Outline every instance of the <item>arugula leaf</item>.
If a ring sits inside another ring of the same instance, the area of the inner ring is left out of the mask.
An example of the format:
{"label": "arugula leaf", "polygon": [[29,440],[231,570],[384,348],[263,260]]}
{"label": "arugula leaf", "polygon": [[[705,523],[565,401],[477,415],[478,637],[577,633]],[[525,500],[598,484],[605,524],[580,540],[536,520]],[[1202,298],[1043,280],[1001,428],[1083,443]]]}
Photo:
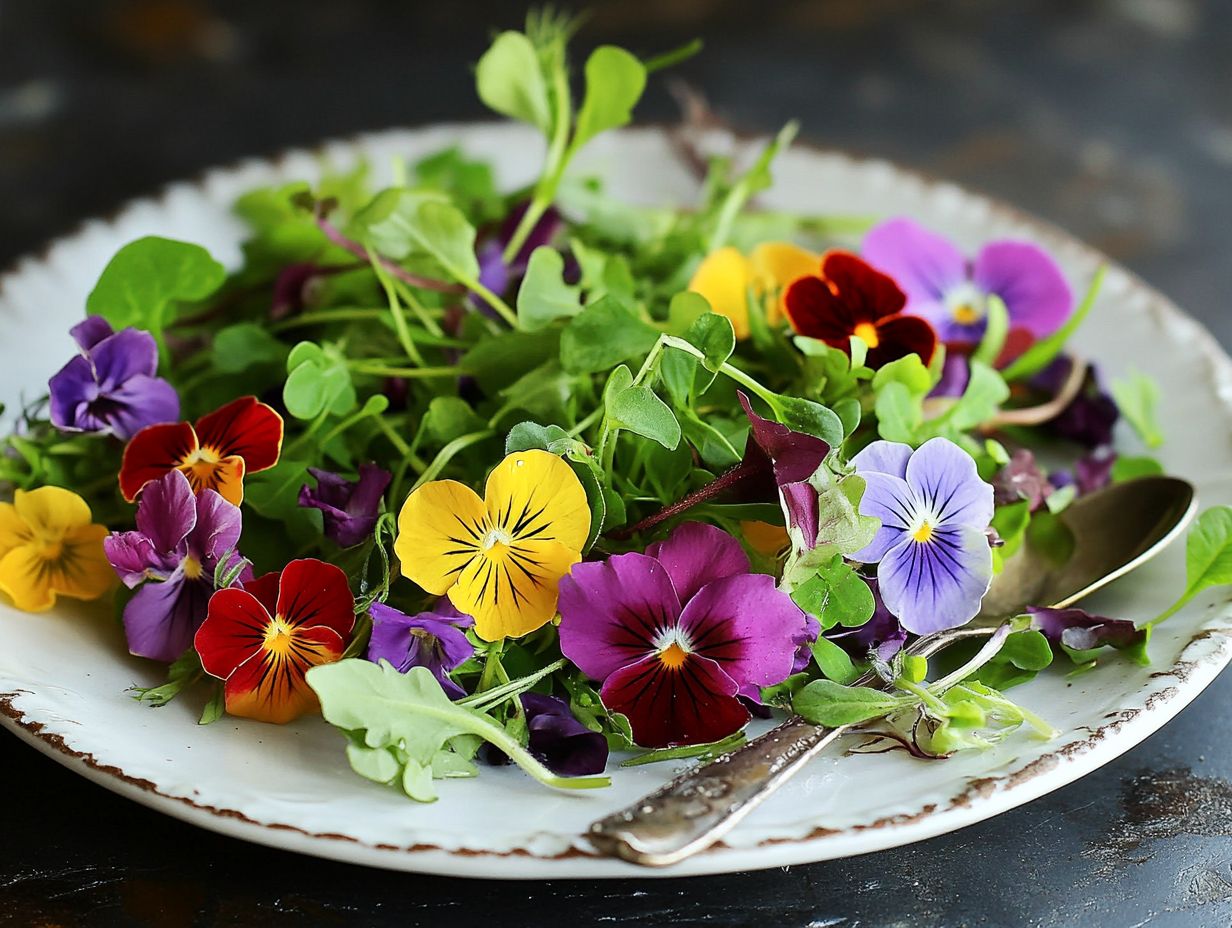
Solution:
{"label": "arugula leaf", "polygon": [[514,31],[507,31],[498,35],[476,65],[476,86],[479,97],[489,108],[505,116],[531,124],[547,134],[552,130],[552,119],[547,86],[536,49],[527,35]]}
{"label": "arugula leaf", "polygon": [[520,329],[531,331],[542,328],[556,319],[576,316],[580,311],[580,287],[567,284],[563,281],[564,261],[559,251],[549,246],[540,246],[533,251],[528,262],[526,273],[518,291],[516,305]]}
{"label": "arugula leaf", "polygon": [[87,314],[103,316],[116,329],[131,326],[149,331],[162,344],[162,330],[173,317],[172,308],[178,303],[200,301],[214,293],[225,280],[225,270],[205,249],[197,245],[148,235],[125,245],[112,257],[86,301]]}
{"label": "arugula leaf", "polygon": [[1159,387],[1154,379],[1139,373],[1134,373],[1125,378],[1113,381],[1111,385],[1111,392],[1120,412],[1147,446],[1151,448],[1158,448],[1165,442],[1155,414],[1159,398]]}
{"label": "arugula leaf", "polygon": [[[467,769],[455,759],[441,756],[457,752],[456,738],[474,735],[494,745],[537,781],[556,788],[581,789],[609,786],[609,777],[559,777],[544,766],[504,729],[483,713],[452,702],[428,669],[418,666],[401,675],[385,660],[378,665],[363,659],[348,659],[311,668],[306,681],[318,695],[326,721],[346,732],[356,750],[347,753],[357,774],[382,782],[391,782],[401,770],[403,790],[418,801],[430,801],[436,797],[431,778]],[[382,751],[389,755],[390,761],[376,755]]]}
{"label": "arugula leaf", "polygon": [[643,63],[628,52],[618,47],[607,45],[598,48],[589,56],[585,66],[586,90],[584,100],[577,117],[572,147],[576,151],[601,132],[626,125],[632,119],[632,110],[639,100],[645,88],[647,73]]}
{"label": "arugula leaf", "polygon": [[247,476],[245,482],[245,503],[258,513],[269,518],[283,520],[298,509],[299,489],[309,483],[308,467],[312,462],[284,456],[272,468]]}

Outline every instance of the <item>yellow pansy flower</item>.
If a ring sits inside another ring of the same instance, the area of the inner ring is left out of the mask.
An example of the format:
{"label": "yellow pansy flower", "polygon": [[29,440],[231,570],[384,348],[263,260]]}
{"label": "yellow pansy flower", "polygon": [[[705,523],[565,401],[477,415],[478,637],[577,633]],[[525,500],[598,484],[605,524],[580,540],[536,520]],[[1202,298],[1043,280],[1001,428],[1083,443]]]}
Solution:
{"label": "yellow pansy flower", "polygon": [[60,595],[83,600],[96,599],[111,589],[116,580],[116,575],[105,555],[102,542],[109,532],[103,525],[92,524],[90,507],[80,496],[60,487],[46,486],[27,492],[17,489],[13,503],[0,503],[0,589],[10,597],[17,608],[26,611],[42,611],[52,607]]}
{"label": "yellow pansy flower", "polygon": [[559,457],[540,449],[509,454],[488,476],[483,499],[467,486],[451,479],[430,482],[410,493],[399,515],[399,534],[394,546],[405,576],[432,594],[447,594],[455,607],[475,618],[478,637],[490,641],[524,635],[549,622],[556,612],[558,581],[578,562],[590,528],[590,511],[582,485],[568,464]]}
{"label": "yellow pansy flower", "polygon": [[704,258],[691,279],[688,289],[705,297],[713,311],[727,317],[732,323],[737,339],[743,339],[749,336],[748,293],[752,288],[754,297],[762,302],[768,323],[775,325],[784,318],[783,295],[789,284],[798,278],[819,273],[820,255],[786,242],[768,242],[757,245],[747,257],[734,247],[728,246],[716,250]]}
{"label": "yellow pansy flower", "polygon": [[739,523],[741,531],[745,541],[756,553],[769,557],[776,557],[784,551],[791,543],[785,527],[757,520],[744,520]]}

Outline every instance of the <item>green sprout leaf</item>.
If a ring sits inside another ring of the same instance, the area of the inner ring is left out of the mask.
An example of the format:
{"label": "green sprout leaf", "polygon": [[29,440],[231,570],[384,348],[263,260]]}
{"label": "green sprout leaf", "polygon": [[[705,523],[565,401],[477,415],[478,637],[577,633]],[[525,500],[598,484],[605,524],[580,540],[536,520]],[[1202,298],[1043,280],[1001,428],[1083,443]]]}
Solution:
{"label": "green sprout leaf", "polygon": [[1106,266],[1100,266],[1096,271],[1081,303],[1062,327],[1050,335],[1036,342],[1002,372],[1005,380],[1011,382],[1027,379],[1042,370],[1057,357],[1093,308],[1106,272]]}
{"label": "green sprout leaf", "polygon": [[585,308],[569,322],[561,336],[560,347],[560,359],[565,370],[574,373],[590,373],[608,370],[621,362],[645,354],[653,348],[659,337],[658,332],[615,298],[608,296]]}
{"label": "green sprout leaf", "polygon": [[518,290],[516,305],[520,329],[531,331],[542,328],[559,318],[568,318],[580,313],[580,287],[564,283],[563,279],[564,261],[559,251],[548,246],[541,246],[532,251],[525,276]]}
{"label": "green sprout leaf", "polygon": [[1148,630],[1179,611],[1199,593],[1208,588],[1232,584],[1232,506],[1216,506],[1201,513],[1187,536],[1186,557],[1187,584],[1184,592],[1173,605],[1147,624]]}
{"label": "green sprout leaf", "polygon": [[594,137],[602,132],[628,124],[632,117],[632,111],[641,97],[646,84],[647,71],[642,62],[625,50],[614,46],[599,46],[589,57],[585,66],[586,92],[577,119],[572,148],[578,150]]}
{"label": "green sprout leaf", "polygon": [[611,424],[615,427],[627,430],[657,442],[669,450],[677,448],[681,437],[681,428],[671,409],[649,387],[639,386],[630,386],[616,392],[607,401],[607,413]]}
{"label": "green sprout leaf", "polygon": [[1154,379],[1139,373],[1134,373],[1125,378],[1112,381],[1111,392],[1121,413],[1146,445],[1151,448],[1158,448],[1165,442],[1157,420],[1156,411],[1160,394],[1158,385]]}
{"label": "green sprout leaf", "polygon": [[828,679],[814,681],[795,693],[792,702],[792,710],[812,723],[831,728],[853,725],[883,717],[903,707],[912,701],[908,698],[861,686],[857,687],[843,685]]}
{"label": "green sprout leaf", "polygon": [[547,134],[551,131],[552,121],[547,86],[535,47],[526,35],[513,31],[500,33],[476,65],[476,84],[479,97],[489,108],[505,116],[531,124]]}
{"label": "green sprout leaf", "polygon": [[214,293],[225,280],[225,270],[206,250],[198,245],[148,235],[132,242],[120,249],[106,266],[86,302],[87,314],[102,316],[117,329],[130,326],[147,330],[162,344],[162,330],[174,318],[172,308],[179,303],[200,301]]}

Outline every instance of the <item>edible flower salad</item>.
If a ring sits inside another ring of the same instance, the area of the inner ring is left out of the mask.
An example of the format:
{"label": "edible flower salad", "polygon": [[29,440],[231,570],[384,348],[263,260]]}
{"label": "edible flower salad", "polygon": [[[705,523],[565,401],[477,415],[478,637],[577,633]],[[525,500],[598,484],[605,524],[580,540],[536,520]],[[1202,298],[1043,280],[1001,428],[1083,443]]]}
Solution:
{"label": "edible flower salad", "polygon": [[[1006,561],[1028,545],[1060,564],[1074,553],[1062,514],[1079,497],[1162,470],[1154,458],[1116,451],[1112,428],[1123,419],[1150,450],[1162,444],[1155,384],[1140,374],[1112,382],[1065,346],[1094,304],[1101,279],[1073,280],[1035,243],[992,239],[971,253],[908,217],[825,217],[766,210],[757,201],[796,130],[790,124],[749,164],[700,152],[687,125],[676,138],[703,177],[701,200],[684,207],[633,207],[608,196],[603,179],[569,171],[575,155],[600,134],[627,125],[650,76],[698,51],[695,44],[649,60],[603,45],[570,71],[570,21],[536,13],[523,31],[501,32],[474,68],[478,95],[493,111],[541,131],[546,151],[539,178],[517,190],[498,190],[491,167],[454,148],[394,168],[392,186],[371,189],[369,164],[243,195],[234,206],[247,231],[241,266],[228,270],[196,244],[149,236],[124,246],[104,269],[71,335],[77,346],[37,400],[9,413],[0,482],[0,592],[20,611],[112,596],[131,654],[167,665],[166,683],[135,691],[150,706],[197,699],[203,725],[228,714],[275,725],[322,713],[356,773],[428,801],[437,780],[513,762],[544,784],[568,789],[606,785],[610,750],[629,764],[715,754],[740,742],[751,719],[786,711],[829,726],[852,725],[860,750],[900,749],[930,759],[1053,730],[1005,692],[1058,662],[1114,674],[1119,661],[1147,661],[1151,629],[1204,588],[1232,581],[1232,510],[1205,511],[1188,538],[1188,583],[1176,607],[1146,623],[1033,604],[1022,617],[983,615],[985,596]],[[930,662],[906,650],[917,637],[990,619],[1014,619],[986,643],[951,647]]]}

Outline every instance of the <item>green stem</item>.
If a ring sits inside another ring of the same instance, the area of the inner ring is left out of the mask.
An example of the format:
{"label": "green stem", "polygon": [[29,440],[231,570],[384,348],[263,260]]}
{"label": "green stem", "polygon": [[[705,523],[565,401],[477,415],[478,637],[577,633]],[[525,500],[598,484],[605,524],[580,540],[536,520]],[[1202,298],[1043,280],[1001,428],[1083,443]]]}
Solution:
{"label": "green stem", "polygon": [[455,455],[469,446],[494,436],[495,432],[489,428],[460,436],[447,444],[440,450],[433,460],[421,473],[416,482],[412,487],[411,492],[435,478],[444,468]]}
{"label": "green stem", "polygon": [[497,295],[477,280],[470,280],[458,277],[467,287],[478,295],[513,328],[518,328],[518,321],[515,311]]}
{"label": "green stem", "polygon": [[327,407],[315,418],[305,431],[293,442],[289,446],[286,451],[292,453],[298,450],[308,442],[323,425],[330,415],[330,411]]}
{"label": "green stem", "polygon": [[401,281],[394,280],[394,289],[410,307],[426,330],[438,337],[444,337],[444,332],[427,308],[422,303],[415,294],[413,288]]}
{"label": "green stem", "polygon": [[305,312],[271,324],[269,328],[272,333],[300,327],[338,322],[378,320],[387,314],[389,310],[382,308],[354,308],[346,307]]}
{"label": "green stem", "polygon": [[529,235],[554,199],[561,177],[572,153],[568,146],[569,131],[572,123],[572,108],[568,77],[565,68],[561,66],[554,69],[553,84],[557,106],[553,134],[545,161],[544,171],[529,205],[502,255],[502,260],[507,264],[511,263],[520,251]]}
{"label": "green stem", "polygon": [[599,405],[592,412],[580,421],[566,433],[571,437],[576,437],[596,423],[603,415],[605,411],[603,406]]}
{"label": "green stem", "polygon": [[348,362],[347,367],[357,373],[375,376],[396,377],[414,379],[450,378],[461,376],[464,372],[460,367],[454,366],[424,367],[402,367],[373,363],[361,359]]}
{"label": "green stem", "polygon": [[371,265],[386,295],[398,338],[409,359],[419,367],[424,367],[424,360],[410,336],[409,328],[390,275],[382,267],[375,252],[369,247],[367,251]]}
{"label": "green stem", "polygon": [[481,711],[485,711],[503,701],[528,690],[540,680],[564,667],[567,663],[564,659],[560,659],[530,675],[510,681],[502,685],[480,693],[476,693],[458,700],[457,704]]}

